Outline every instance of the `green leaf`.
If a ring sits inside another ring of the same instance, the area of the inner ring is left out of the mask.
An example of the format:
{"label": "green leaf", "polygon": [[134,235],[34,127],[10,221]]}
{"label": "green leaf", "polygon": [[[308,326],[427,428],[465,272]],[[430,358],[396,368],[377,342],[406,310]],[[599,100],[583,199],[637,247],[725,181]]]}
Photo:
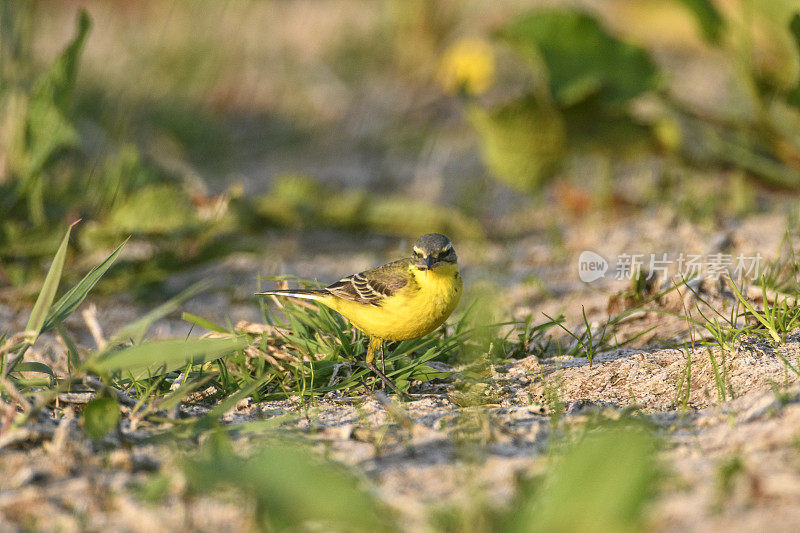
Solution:
{"label": "green leaf", "polygon": [[361,488],[359,481],[342,466],[316,457],[294,442],[263,445],[247,458],[241,458],[235,454],[227,437],[221,432],[212,433],[201,454],[185,463],[184,470],[189,485],[193,490],[207,492],[230,486],[255,502],[256,519],[265,531],[306,530],[309,524],[316,524],[315,529],[365,532],[378,531],[397,531],[389,516],[373,495]]}
{"label": "green leaf", "polygon": [[29,105],[27,121],[29,142],[29,151],[26,172],[28,176],[35,176],[45,167],[52,156],[61,149],[75,146],[79,138],[78,133],[60,110],[50,101],[42,99],[33,99]]}
{"label": "green leaf", "polygon": [[78,135],[66,116],[74,88],[81,50],[90,26],[89,14],[82,10],[78,15],[76,36],[41,78],[34,84],[28,110],[27,121],[29,148],[27,174],[31,176],[38,174],[53,154],[62,148],[72,146],[78,141]]}
{"label": "green leaf", "polygon": [[[800,12],[796,12],[792,17],[790,21],[789,28],[799,55],[800,53]],[[800,108],[800,81],[795,88],[787,95],[787,102],[796,107]]]}
{"label": "green leaf", "polygon": [[548,71],[551,94],[565,108],[593,97],[607,111],[619,110],[633,98],[645,91],[655,89],[659,84],[658,70],[645,50],[617,39],[608,34],[595,19],[585,14],[573,12],[540,11],[517,18],[500,30],[499,36],[514,47],[538,69],[543,62]]}
{"label": "green leaf", "polygon": [[168,340],[149,342],[136,345],[96,357],[85,363],[86,367],[98,372],[112,372],[121,371],[131,375],[136,380],[146,378],[179,369],[189,364],[198,364],[225,356],[236,350],[242,349],[249,344],[249,339],[245,337],[239,338],[211,339]]}
{"label": "green leaf", "polygon": [[713,44],[719,44],[722,32],[725,26],[725,22],[720,13],[710,0],[677,0],[681,3],[690,11],[695,18],[699,26],[705,40]]}
{"label": "green leaf", "polygon": [[453,372],[434,369],[427,365],[423,364],[415,367],[411,373],[406,379],[420,381],[429,381],[435,379],[442,379],[451,376]]}
{"label": "green leaf", "polygon": [[590,532],[633,532],[642,530],[644,506],[652,495],[657,475],[654,438],[646,428],[619,425],[591,430],[560,457],[538,490],[522,491],[519,502],[513,502],[511,507],[516,512],[510,517],[509,532],[585,531]]}
{"label": "green leaf", "polygon": [[82,48],[91,25],[90,17],[84,9],[78,13],[76,35],[70,43],[42,77],[36,83],[33,89],[33,99],[38,100],[45,100],[53,102],[61,112],[66,112],[70,103],[76,80],[78,66]]}
{"label": "green leaf", "polygon": [[531,192],[537,189],[554,174],[566,148],[566,128],[562,116],[558,111],[540,103],[532,95],[524,99],[510,103],[498,108],[489,110],[474,106],[468,110],[468,119],[480,136],[483,159],[496,177],[515,189],[524,192]]}
{"label": "green leaf", "polygon": [[54,372],[51,367],[43,363],[39,362],[21,362],[16,365],[15,370],[17,372],[36,372],[45,374],[49,375],[51,379],[51,383],[55,382],[56,378]]}
{"label": "green leaf", "polygon": [[157,320],[177,310],[183,302],[203,291],[209,285],[205,282],[200,282],[188,288],[182,292],[138,319],[117,331],[107,344],[105,348],[104,353],[113,349],[125,342],[131,341],[135,344],[139,343],[153,323]]}
{"label": "green leaf", "polygon": [[120,419],[120,410],[119,405],[116,399],[112,397],[95,397],[86,406],[83,412],[84,431],[90,439],[98,441],[117,427]]}
{"label": "green leaf", "polygon": [[200,222],[189,197],[184,191],[171,185],[150,185],[140,189],[125,199],[111,214],[107,224],[109,228],[119,232],[146,234],[165,234],[196,229],[200,227]]}
{"label": "green leaf", "polygon": [[33,343],[43,329],[48,314],[52,305],[60,280],[66,256],[72,226],[70,226],[67,231],[55,255],[36,302],[30,316],[26,327],[26,331],[34,332],[35,336],[29,341]]}
{"label": "green leaf", "polygon": [[102,262],[94,268],[56,302],[48,314],[43,326],[42,331],[47,331],[68,317],[78,306],[84,300],[86,296],[112,265],[129,239],[126,239]]}
{"label": "green leaf", "polygon": [[189,322],[208,330],[220,333],[230,333],[230,331],[203,318],[183,311],[182,315],[182,319]]}

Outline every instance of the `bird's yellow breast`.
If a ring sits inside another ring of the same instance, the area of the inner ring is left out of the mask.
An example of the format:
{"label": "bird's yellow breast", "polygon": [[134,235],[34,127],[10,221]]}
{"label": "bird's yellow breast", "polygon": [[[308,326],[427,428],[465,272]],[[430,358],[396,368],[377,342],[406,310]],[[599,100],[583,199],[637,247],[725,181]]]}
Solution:
{"label": "bird's yellow breast", "polygon": [[349,319],[354,326],[369,336],[389,341],[404,340],[418,338],[438,328],[451,314],[460,300],[462,289],[462,282],[456,264],[444,263],[430,270],[421,270],[411,265],[409,282],[396,293],[383,299],[379,306],[354,302],[336,297],[324,298],[322,302]]}

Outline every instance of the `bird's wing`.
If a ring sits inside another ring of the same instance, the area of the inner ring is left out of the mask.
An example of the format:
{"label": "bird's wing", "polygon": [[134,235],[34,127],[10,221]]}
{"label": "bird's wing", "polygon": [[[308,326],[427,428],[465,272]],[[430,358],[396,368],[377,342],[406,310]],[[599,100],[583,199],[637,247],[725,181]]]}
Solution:
{"label": "bird's wing", "polygon": [[391,296],[408,284],[410,259],[403,259],[344,278],[324,289],[337,297],[365,304],[380,305],[384,298]]}

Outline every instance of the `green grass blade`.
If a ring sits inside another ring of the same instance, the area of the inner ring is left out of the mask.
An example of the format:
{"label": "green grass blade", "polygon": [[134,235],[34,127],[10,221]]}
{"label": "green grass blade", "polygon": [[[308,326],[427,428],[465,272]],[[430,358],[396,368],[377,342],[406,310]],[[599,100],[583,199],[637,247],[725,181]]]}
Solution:
{"label": "green grass blade", "polygon": [[73,224],[68,229],[55,255],[29,319],[26,327],[26,331],[34,332],[34,335],[30,342],[35,341],[42,329],[52,305],[61,277],[67,251],[69,238]]}
{"label": "green grass blade", "polygon": [[181,319],[201,327],[208,330],[220,333],[230,333],[230,331],[203,318],[183,311]]}
{"label": "green grass blade", "polygon": [[169,411],[170,410],[177,406],[200,387],[210,382],[217,375],[213,374],[209,374],[203,378],[185,383],[175,390],[164,396],[162,400],[158,404],[158,409]]}
{"label": "green grass blade", "polygon": [[184,291],[130,324],[125,326],[115,333],[108,343],[105,352],[109,351],[123,343],[132,340],[134,344],[138,344],[152,324],[157,320],[177,310],[183,302],[196,295],[207,287],[208,283],[199,283],[190,287]]}
{"label": "green grass blade", "polygon": [[783,355],[780,351],[776,351],[776,354],[787,367],[796,375],[800,378],[800,362],[797,367],[791,364],[787,357]]}
{"label": "green grass blade", "polygon": [[[775,329],[773,324],[768,320],[766,315],[762,315],[741,293],[735,283],[731,280],[731,285],[738,300],[753,316],[759,322],[766,328],[770,335],[776,342],[780,342],[781,338]],[[766,305],[766,298],[765,300],[764,299]]]}
{"label": "green grass blade", "polygon": [[249,344],[250,340],[244,336],[239,338],[216,339],[166,340],[139,344],[100,356],[93,358],[85,363],[84,367],[100,373],[121,371],[128,373],[136,380],[143,379],[179,369],[188,364],[198,364],[225,356],[234,351],[244,348]]}
{"label": "green grass blade", "polygon": [[20,372],[36,372],[38,373],[47,374],[50,378],[51,383],[55,382],[56,377],[52,368],[45,364],[40,362],[22,362],[16,365],[15,371]]}
{"label": "green grass blade", "polygon": [[68,370],[71,375],[72,371],[80,366],[80,356],[77,347],[60,323],[57,325],[57,329],[67,349],[67,354]]}
{"label": "green grass blade", "polygon": [[721,375],[718,363],[712,349],[710,347],[706,347],[709,358],[712,366],[712,370],[718,397],[718,401],[721,403],[727,401],[727,395],[724,381]]}
{"label": "green grass blade", "polygon": [[275,377],[269,374],[265,374],[254,380],[246,386],[234,394],[225,399],[216,405],[208,414],[211,417],[218,417],[223,415],[229,410],[233,408],[242,400],[246,398],[256,391],[260,387]]}
{"label": "green grass blade", "polygon": [[128,240],[126,239],[102,262],[94,268],[82,279],[58,300],[52,307],[43,324],[42,331],[46,331],[52,328],[56,324],[61,322],[75,310],[83,301],[87,295],[97,283],[105,274],[115,261]]}

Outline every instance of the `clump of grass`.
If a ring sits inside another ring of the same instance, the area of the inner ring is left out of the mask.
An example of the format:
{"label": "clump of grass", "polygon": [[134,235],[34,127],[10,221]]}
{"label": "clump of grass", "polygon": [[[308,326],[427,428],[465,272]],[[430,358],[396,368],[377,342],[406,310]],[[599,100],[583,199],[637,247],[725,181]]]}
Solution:
{"label": "clump of grass", "polygon": [[687,411],[691,395],[692,360],[692,356],[687,349],[682,349],[681,351],[684,356],[685,362],[683,371],[679,376],[676,389],[677,393],[676,397],[673,403],[680,406],[681,411]]}
{"label": "clump of grass", "polygon": [[713,343],[703,339],[702,343],[706,348],[714,377],[718,401],[723,402],[727,401],[729,393],[733,396],[733,391],[727,374],[726,359],[726,354],[733,350],[734,342],[742,332],[736,326],[739,314],[738,305],[732,306],[729,317],[725,317],[717,309],[706,302],[688,283],[684,282],[685,286],[704,304],[725,321],[721,323],[715,315],[710,319],[704,314],[699,305],[695,305],[696,310],[703,320],[696,320],[692,318],[685,301],[681,299],[690,340],[688,346],[681,349],[686,359],[685,373],[681,376],[678,388],[678,396],[675,403],[680,399],[680,404],[683,411],[687,409],[691,394],[691,366],[696,347],[695,326],[703,329],[715,340],[721,351],[722,361],[719,365],[713,349]]}
{"label": "clump of grass", "polygon": [[[97,349],[81,354],[61,324],[76,309],[115,261],[125,244],[120,244],[113,252],[54,303],[65,262],[71,227],[67,232],[54,258],[24,332],[9,336],[3,333],[3,342],[0,348],[0,370],[4,379],[0,383],[0,394],[17,405],[18,411],[8,427],[12,431],[21,427],[44,408],[51,405],[60,393],[86,390],[97,393],[84,410],[84,426],[89,437],[100,439],[116,427],[119,420],[119,403],[131,409],[130,415],[142,418],[150,416],[158,417],[158,411],[175,405],[209,379],[209,362],[243,349],[250,343],[250,338],[245,336],[211,339],[144,341],[144,335],[154,321],[175,310],[183,300],[197,293],[199,288],[192,288],[124,327]],[[67,375],[58,375],[49,365],[36,361],[25,361],[25,355],[42,333],[55,328],[63,338],[68,354]],[[176,377],[179,373],[186,376],[181,386],[171,394],[164,394],[168,377]],[[43,374],[45,378],[30,378],[29,373]],[[242,388],[252,394],[254,389]]]}
{"label": "clump of grass", "polygon": [[[776,284],[775,272],[784,272],[785,268],[778,263],[772,263],[771,278],[764,274],[759,280],[763,308],[759,308],[745,294],[745,289],[729,277],[728,282],[733,292],[734,301],[729,310],[727,316],[704,299],[687,284],[699,301],[711,310],[711,314],[704,313],[698,304],[695,307],[700,319],[694,319],[684,305],[684,311],[689,329],[693,353],[695,343],[693,326],[705,333],[702,344],[706,349],[713,371],[718,398],[723,401],[733,394],[727,372],[726,359],[727,355],[734,352],[739,339],[748,336],[755,336],[764,338],[777,347],[775,353],[793,373],[800,377],[800,363],[794,366],[780,350],[780,344],[785,343],[789,334],[800,326],[800,309],[797,297],[776,292],[770,297],[767,291],[768,286]],[[721,360],[717,360],[714,348],[719,348]],[[785,284],[787,279],[781,278]]]}
{"label": "clump of grass", "polygon": [[[630,305],[621,311],[596,324],[591,323],[583,306],[581,315],[582,323],[573,330],[564,325],[565,319],[562,314],[554,318],[543,312],[548,321],[533,327],[528,322],[525,335],[520,341],[536,349],[543,355],[564,355],[587,358],[591,366],[596,355],[602,352],[621,348],[635,342],[655,329],[656,325],[646,327],[621,341],[618,337],[619,330],[631,315],[641,310],[658,312],[658,309],[650,309],[649,305],[660,300],[669,293],[678,289],[680,284],[672,285],[660,291],[644,290],[644,277],[637,274],[633,281],[633,288],[616,296],[615,299],[627,300]],[[564,331],[571,340],[566,344],[560,339],[554,338],[549,331],[554,325]]]}
{"label": "clump of grass", "polygon": [[570,337],[574,339],[574,343],[568,351],[569,355],[575,355],[587,358],[591,367],[595,355],[603,348],[608,346],[609,336],[608,328],[610,321],[602,325],[597,329],[593,331],[583,306],[582,307],[583,328],[579,333],[575,333],[567,328],[563,324],[563,320],[554,319],[548,315],[543,313],[550,321],[558,326],[566,332]]}
{"label": "clump of grass", "polygon": [[[742,293],[735,283],[730,282],[738,301],[748,311],[748,317],[755,319],[774,342],[779,343],[785,342],[787,334],[800,325],[800,308],[797,304],[797,298],[788,296],[782,297],[777,293],[774,300],[770,303],[766,290],[766,281],[763,277],[761,282],[763,310],[757,309]],[[751,331],[759,331],[757,328]]]}
{"label": "clump of grass", "polygon": [[800,265],[793,243],[790,231],[787,229],[780,243],[777,255],[774,259],[766,261],[759,269],[761,283],[764,287],[778,292],[797,296],[800,295]]}
{"label": "clump of grass", "polygon": [[[329,394],[351,394],[361,390],[373,390],[379,383],[378,378],[362,363],[366,353],[366,337],[349,325],[343,317],[324,306],[291,300],[274,299],[275,307],[261,304],[265,327],[254,345],[248,350],[246,358],[229,358],[229,363],[241,374],[251,373],[254,377],[266,373],[272,376],[263,398],[278,399],[291,395],[307,398]],[[477,347],[487,326],[472,325],[469,313],[465,313],[450,326],[441,329],[435,333],[418,339],[389,343],[384,346],[382,363],[386,374],[402,392],[406,392],[415,383],[451,377],[451,371],[428,365],[428,361],[458,358],[456,354]],[[231,330],[189,318],[199,325],[232,334]]]}

